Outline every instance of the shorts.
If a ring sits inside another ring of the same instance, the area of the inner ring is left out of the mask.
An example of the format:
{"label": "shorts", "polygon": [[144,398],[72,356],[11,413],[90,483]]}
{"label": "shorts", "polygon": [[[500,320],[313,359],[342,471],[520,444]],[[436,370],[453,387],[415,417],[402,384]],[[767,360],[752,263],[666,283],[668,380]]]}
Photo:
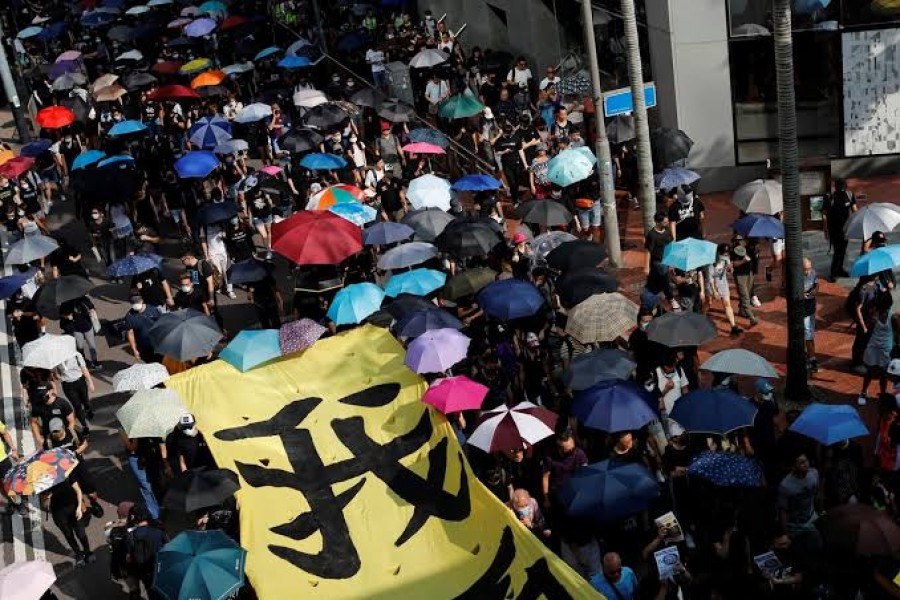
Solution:
{"label": "shorts", "polygon": [[577,216],[582,227],[582,228],[599,227],[602,225],[602,205],[600,201],[595,201],[591,209],[577,209]]}
{"label": "shorts", "polygon": [[805,341],[813,341],[815,332],[815,315],[808,315],[804,317],[803,326],[804,324],[804,337]]}
{"label": "shorts", "polygon": [[780,238],[772,239],[772,251],[773,255],[778,255],[783,254],[785,246],[785,240]]}
{"label": "shorts", "polygon": [[273,221],[273,217],[271,215],[261,218],[253,217],[253,223],[255,227],[259,227],[265,225],[271,225]]}
{"label": "shorts", "polygon": [[60,174],[56,168],[52,168],[47,170],[41,171],[40,176],[42,183],[59,183],[61,180]]}

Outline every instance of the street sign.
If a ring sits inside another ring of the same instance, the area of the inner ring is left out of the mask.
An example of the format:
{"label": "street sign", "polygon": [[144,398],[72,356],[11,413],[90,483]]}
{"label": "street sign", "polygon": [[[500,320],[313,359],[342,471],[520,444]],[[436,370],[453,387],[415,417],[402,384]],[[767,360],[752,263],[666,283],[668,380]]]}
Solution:
{"label": "street sign", "polygon": [[[604,93],[603,97],[604,113],[606,117],[611,117],[626,114],[630,114],[633,110],[633,101],[630,87],[619,89]],[[645,101],[647,108],[655,107],[657,103],[655,83],[651,82],[645,84]]]}

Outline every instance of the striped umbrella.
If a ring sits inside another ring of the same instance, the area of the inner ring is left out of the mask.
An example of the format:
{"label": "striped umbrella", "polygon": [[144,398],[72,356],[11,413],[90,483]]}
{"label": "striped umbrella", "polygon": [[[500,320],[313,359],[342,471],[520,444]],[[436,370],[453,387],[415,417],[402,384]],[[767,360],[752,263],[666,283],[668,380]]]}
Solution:
{"label": "striped umbrella", "polygon": [[511,408],[504,406],[484,412],[479,420],[479,425],[466,442],[489,453],[520,448],[525,444],[533,445],[542,440],[552,436],[557,419],[557,414],[524,400]]}
{"label": "striped umbrella", "polygon": [[229,121],[217,115],[200,118],[191,128],[189,132],[190,136],[190,142],[194,145],[206,150],[212,150],[217,146],[231,140],[232,125]]}
{"label": "striped umbrella", "polygon": [[445,149],[449,146],[449,140],[446,135],[439,131],[426,127],[422,127],[411,130],[408,137],[411,142],[423,142],[441,147]]}

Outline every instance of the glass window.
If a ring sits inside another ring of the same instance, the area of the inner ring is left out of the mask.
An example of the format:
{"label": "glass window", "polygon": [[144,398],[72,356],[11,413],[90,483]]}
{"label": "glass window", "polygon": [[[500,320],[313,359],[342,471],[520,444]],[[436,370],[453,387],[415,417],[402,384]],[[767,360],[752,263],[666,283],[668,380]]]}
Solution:
{"label": "glass window", "polygon": [[[730,35],[734,38],[769,36],[774,30],[772,0],[727,0],[729,17]],[[841,14],[841,0],[795,0],[792,5],[792,26],[794,31],[812,30],[817,31],[838,31]]]}
{"label": "glass window", "polygon": [[848,27],[883,24],[900,22],[900,1],[896,0],[842,0],[842,23]]}

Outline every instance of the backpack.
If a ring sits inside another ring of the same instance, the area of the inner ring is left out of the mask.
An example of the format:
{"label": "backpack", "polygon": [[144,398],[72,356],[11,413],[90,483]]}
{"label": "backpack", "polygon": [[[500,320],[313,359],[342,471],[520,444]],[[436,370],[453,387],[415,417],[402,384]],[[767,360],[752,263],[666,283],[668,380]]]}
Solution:
{"label": "backpack", "polygon": [[110,554],[110,570],[113,577],[118,579],[124,577],[126,573],[125,568],[127,560],[128,528],[124,524],[110,529],[108,537],[108,543]]}
{"label": "backpack", "polygon": [[130,538],[132,565],[140,570],[152,569],[156,558],[157,548],[152,539],[146,534],[138,536],[134,535],[144,527],[139,527],[128,534]]}
{"label": "backpack", "polygon": [[204,260],[199,262],[198,269],[199,273],[202,279],[212,274],[214,289],[219,290],[224,287],[224,278],[221,272],[216,265],[208,261]]}

